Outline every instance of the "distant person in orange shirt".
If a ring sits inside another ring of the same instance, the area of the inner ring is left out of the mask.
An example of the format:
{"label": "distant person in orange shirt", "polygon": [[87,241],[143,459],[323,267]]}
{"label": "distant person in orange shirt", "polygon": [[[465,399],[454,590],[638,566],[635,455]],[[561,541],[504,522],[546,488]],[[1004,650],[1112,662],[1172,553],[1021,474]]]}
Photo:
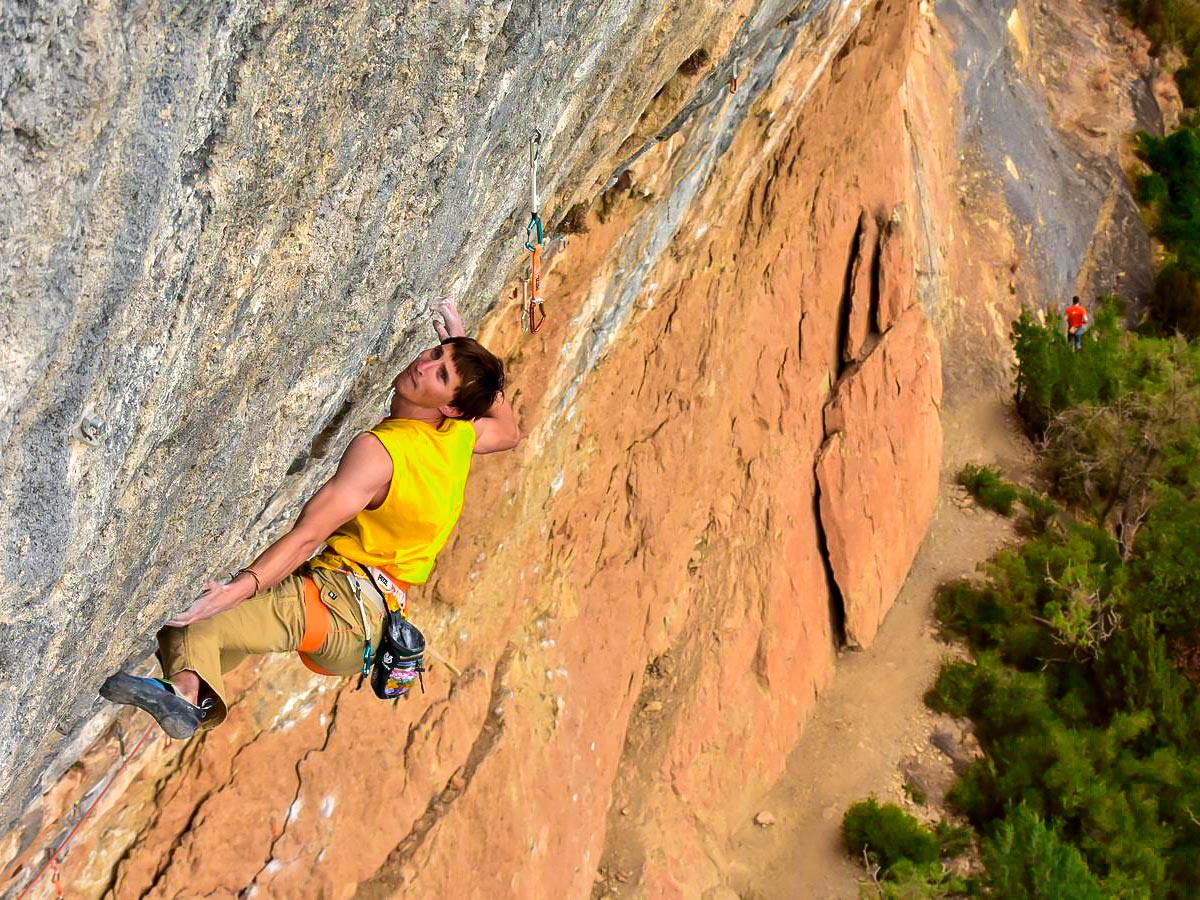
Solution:
{"label": "distant person in orange shirt", "polygon": [[1066,309],[1063,316],[1066,323],[1068,339],[1072,346],[1073,350],[1077,351],[1082,348],[1082,335],[1087,330],[1091,323],[1088,312],[1081,303],[1080,298],[1076,294],[1073,298],[1072,305]]}

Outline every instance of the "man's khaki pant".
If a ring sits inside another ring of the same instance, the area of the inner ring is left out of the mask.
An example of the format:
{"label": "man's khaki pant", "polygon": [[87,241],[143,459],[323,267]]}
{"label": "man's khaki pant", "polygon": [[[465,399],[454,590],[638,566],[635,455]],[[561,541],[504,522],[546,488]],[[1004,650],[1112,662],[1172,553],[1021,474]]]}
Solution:
{"label": "man's khaki pant", "polygon": [[[293,574],[276,586],[256,594],[237,606],[205,620],[181,628],[165,627],[158,633],[159,657],[166,678],[188,669],[195,672],[203,682],[200,698],[212,697],[215,703],[200,725],[201,729],[211,728],[223,721],[227,713],[223,676],[249,656],[273,652],[296,651],[305,632],[305,607],[301,574]],[[320,590],[320,599],[330,612],[329,633],[318,651],[308,655],[314,664],[334,675],[351,675],[362,671],[364,641],[360,610],[347,576],[320,567],[302,571],[312,577]],[[373,648],[378,648],[382,635],[384,614],[364,595],[363,604],[371,630]]]}

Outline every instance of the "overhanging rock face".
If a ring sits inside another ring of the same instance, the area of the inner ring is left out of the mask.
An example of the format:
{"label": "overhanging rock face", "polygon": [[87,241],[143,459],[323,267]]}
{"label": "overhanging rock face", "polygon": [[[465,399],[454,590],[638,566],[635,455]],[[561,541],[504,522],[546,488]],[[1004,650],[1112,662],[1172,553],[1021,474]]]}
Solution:
{"label": "overhanging rock face", "polygon": [[[455,3],[321,7],[231,2],[84,7],[63,3],[5,9],[0,24],[3,163],[0,348],[0,533],[4,537],[1,650],[6,676],[0,691],[0,750],[15,763],[0,778],[8,816],[29,796],[39,758],[88,711],[101,672],[149,649],[145,637],[209,575],[237,567],[329,471],[327,455],[377,415],[389,377],[428,331],[414,299],[458,292],[470,322],[492,303],[513,271],[527,204],[527,140],[535,126],[544,132],[542,187],[550,225],[575,201],[592,199],[622,161],[656,138],[638,129],[645,111],[675,127],[696,107],[724,96],[736,57],[744,87],[694,139],[697,153],[718,154],[783,53],[801,40],[817,55],[844,38],[856,10],[823,2],[581,2],[561,4]],[[101,436],[94,446],[73,436],[86,413]],[[689,77],[678,67],[701,48],[710,61]],[[678,108],[664,112],[654,99],[667,84]]]}

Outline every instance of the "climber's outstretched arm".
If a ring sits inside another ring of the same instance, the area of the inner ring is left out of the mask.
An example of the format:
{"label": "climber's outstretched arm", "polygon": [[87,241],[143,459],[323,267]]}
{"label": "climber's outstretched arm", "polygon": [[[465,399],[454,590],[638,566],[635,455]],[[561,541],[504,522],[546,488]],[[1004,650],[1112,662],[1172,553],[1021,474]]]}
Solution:
{"label": "climber's outstretched arm", "polygon": [[250,566],[258,577],[258,584],[246,570],[227,583],[211,580],[205,581],[203,591],[188,609],[168,621],[168,625],[181,627],[210,617],[235,606],[255,593],[281,581],[308,559],[336,529],[366,507],[391,484],[392,460],[382,444],[374,435],[365,432],[351,442],[335,473],[306,504],[293,528],[256,558]]}
{"label": "climber's outstretched arm", "polygon": [[476,441],[474,451],[477,455],[509,450],[517,446],[522,437],[516,418],[515,410],[500,391],[485,416],[473,420],[473,425],[476,431]]}

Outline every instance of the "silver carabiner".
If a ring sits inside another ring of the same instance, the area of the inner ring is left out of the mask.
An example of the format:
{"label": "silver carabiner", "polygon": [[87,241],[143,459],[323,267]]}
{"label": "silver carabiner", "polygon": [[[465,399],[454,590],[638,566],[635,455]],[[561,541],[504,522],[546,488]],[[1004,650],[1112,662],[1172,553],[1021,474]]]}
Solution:
{"label": "silver carabiner", "polygon": [[530,139],[529,160],[531,175],[531,213],[536,215],[539,208],[537,177],[537,169],[540,158],[540,153],[542,138],[541,130],[535,128]]}

